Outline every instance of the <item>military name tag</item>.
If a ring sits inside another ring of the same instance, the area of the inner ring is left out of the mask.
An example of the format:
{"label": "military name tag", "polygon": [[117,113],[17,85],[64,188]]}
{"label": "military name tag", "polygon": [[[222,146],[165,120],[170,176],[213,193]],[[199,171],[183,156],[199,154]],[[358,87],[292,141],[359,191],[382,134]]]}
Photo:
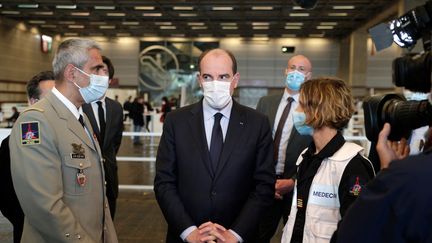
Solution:
{"label": "military name tag", "polygon": [[84,174],[83,170],[79,170],[79,172],[77,174],[77,181],[78,183],[81,187],[85,186],[86,180],[87,179],[85,174]]}

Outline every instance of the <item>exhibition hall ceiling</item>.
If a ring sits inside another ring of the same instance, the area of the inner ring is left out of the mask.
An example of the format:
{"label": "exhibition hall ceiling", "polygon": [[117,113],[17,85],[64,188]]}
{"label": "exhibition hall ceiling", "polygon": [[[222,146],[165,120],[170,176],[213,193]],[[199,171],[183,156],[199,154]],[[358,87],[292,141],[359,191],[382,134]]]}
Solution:
{"label": "exhibition hall ceiling", "polygon": [[318,37],[339,38],[347,36],[354,30],[362,26],[394,4],[396,0],[319,0],[315,8],[311,10],[302,9],[294,4],[291,0],[277,1],[215,0],[120,0],[43,0],[39,1],[33,0],[22,1],[10,0],[0,0],[0,17],[4,20],[12,19],[24,24],[27,28],[36,27],[41,34],[54,35],[59,34],[63,36],[131,36],[144,37],[148,36],[169,37],[242,37]]}

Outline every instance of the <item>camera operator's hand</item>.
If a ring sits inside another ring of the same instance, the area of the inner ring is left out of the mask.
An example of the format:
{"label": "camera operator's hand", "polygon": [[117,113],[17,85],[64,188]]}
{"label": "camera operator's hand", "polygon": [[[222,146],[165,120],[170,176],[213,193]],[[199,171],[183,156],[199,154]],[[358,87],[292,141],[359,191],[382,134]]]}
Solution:
{"label": "camera operator's hand", "polygon": [[390,123],[385,123],[382,130],[379,134],[379,136],[376,148],[379,156],[381,165],[381,169],[387,168],[391,161],[398,159],[403,159],[409,155],[409,146],[405,138],[403,138],[399,141],[389,141],[388,139],[391,129]]}

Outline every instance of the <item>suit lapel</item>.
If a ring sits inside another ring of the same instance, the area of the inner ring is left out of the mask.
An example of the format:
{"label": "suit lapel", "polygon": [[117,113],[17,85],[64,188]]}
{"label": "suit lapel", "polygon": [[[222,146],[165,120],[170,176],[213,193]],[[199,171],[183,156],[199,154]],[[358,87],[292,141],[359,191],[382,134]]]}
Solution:
{"label": "suit lapel", "polygon": [[[81,140],[91,148],[96,151],[95,147],[86,132],[83,128],[80,123],[68,108],[51,92],[46,97],[56,111],[59,117],[64,120],[67,124],[68,129],[73,133]],[[92,130],[88,130],[91,131],[92,133]]]}
{"label": "suit lapel", "polygon": [[217,178],[222,171],[226,164],[234,148],[238,148],[239,143],[240,145],[241,138],[244,132],[244,129],[246,125],[246,120],[240,106],[233,100],[233,105],[231,113],[227,131],[225,141],[223,147],[222,153],[216,171],[215,178]]}
{"label": "suit lapel", "polygon": [[206,168],[211,176],[214,177],[214,173],[211,168],[211,164],[208,146],[205,134],[204,120],[203,115],[202,100],[199,102],[192,108],[191,112],[192,114],[189,120],[190,130],[197,146],[196,146],[199,150],[202,157],[202,161],[203,161]]}
{"label": "suit lapel", "polygon": [[274,125],[277,112],[277,110],[279,106],[279,104],[282,98],[282,95],[277,95],[279,96],[275,96],[275,98],[271,100],[271,101],[268,108],[269,110],[269,116],[272,130],[274,129]]}
{"label": "suit lapel", "polygon": [[106,97],[105,100],[106,115],[105,119],[106,125],[104,137],[105,138],[103,147],[107,141],[108,139],[108,132],[111,127],[111,126],[113,119],[113,106],[111,102],[115,102]]}

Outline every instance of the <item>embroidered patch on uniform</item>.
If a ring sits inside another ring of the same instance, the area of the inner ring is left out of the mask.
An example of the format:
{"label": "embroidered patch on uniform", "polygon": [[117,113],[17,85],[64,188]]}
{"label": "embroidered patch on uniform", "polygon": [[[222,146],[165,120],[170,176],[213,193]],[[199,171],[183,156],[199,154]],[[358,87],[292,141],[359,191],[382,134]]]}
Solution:
{"label": "embroidered patch on uniform", "polygon": [[72,143],[72,149],[71,158],[74,159],[85,159],[85,151],[84,147],[80,144]]}
{"label": "embroidered patch on uniform", "polygon": [[24,122],[20,123],[21,135],[21,144],[24,145],[36,145],[40,144],[40,129],[39,122],[37,121],[31,121],[29,122]]}
{"label": "embroidered patch on uniform", "polygon": [[349,192],[353,195],[355,196],[359,196],[360,193],[362,189],[362,186],[360,184],[360,180],[358,176],[356,178],[355,184],[351,187]]}

